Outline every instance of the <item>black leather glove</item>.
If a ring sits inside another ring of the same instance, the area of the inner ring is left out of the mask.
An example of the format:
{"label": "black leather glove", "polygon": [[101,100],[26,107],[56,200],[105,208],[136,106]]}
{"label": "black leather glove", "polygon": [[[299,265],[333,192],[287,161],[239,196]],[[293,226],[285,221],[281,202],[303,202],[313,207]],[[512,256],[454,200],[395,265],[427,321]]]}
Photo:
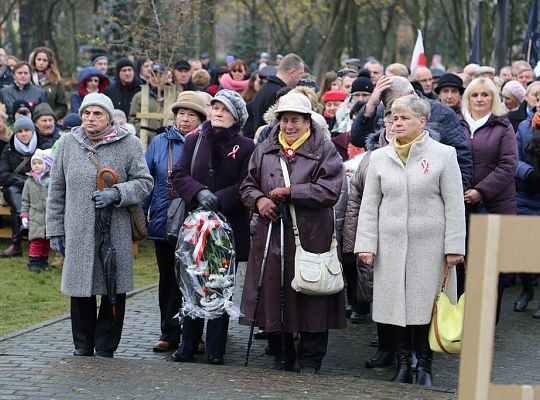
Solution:
{"label": "black leather glove", "polygon": [[540,171],[535,170],[528,174],[527,179],[526,177],[525,187],[528,194],[535,194],[539,192],[540,192]]}
{"label": "black leather glove", "polygon": [[219,199],[209,190],[207,189],[203,189],[196,193],[196,199],[206,211],[218,211],[220,207]]}
{"label": "black leather glove", "polygon": [[120,194],[118,188],[107,188],[103,191],[94,191],[92,198],[95,202],[95,208],[104,208],[111,204],[120,201]]}
{"label": "black leather glove", "polygon": [[65,256],[65,237],[63,236],[55,236],[50,238],[50,244],[52,249],[63,256]]}

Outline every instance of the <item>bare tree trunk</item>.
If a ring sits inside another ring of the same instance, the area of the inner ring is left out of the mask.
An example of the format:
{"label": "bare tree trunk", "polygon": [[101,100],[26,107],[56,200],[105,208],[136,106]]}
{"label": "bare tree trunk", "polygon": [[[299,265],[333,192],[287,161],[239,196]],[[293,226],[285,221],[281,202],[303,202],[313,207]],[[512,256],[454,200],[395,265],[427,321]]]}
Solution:
{"label": "bare tree trunk", "polygon": [[506,52],[507,42],[507,26],[508,4],[507,0],[498,0],[496,8],[495,42],[494,63],[495,67],[497,71],[507,64]]}
{"label": "bare tree trunk", "polygon": [[324,36],[324,40],[318,53],[313,66],[313,74],[317,76],[321,79],[324,72],[331,70],[343,47],[343,42],[347,27],[346,21],[348,12],[351,2],[347,0],[342,0],[333,2],[331,17]]}
{"label": "bare tree trunk", "polygon": [[20,52],[16,55],[21,59],[26,58],[29,54],[31,45],[32,23],[32,6],[29,0],[20,0],[19,5],[20,10],[19,17],[20,46]]}

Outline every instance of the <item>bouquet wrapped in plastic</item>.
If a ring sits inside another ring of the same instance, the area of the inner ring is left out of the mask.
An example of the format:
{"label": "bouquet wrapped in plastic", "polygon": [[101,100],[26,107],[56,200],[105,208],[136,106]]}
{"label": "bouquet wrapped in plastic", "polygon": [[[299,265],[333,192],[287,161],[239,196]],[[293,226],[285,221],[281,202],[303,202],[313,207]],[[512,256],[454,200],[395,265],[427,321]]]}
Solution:
{"label": "bouquet wrapped in plastic", "polygon": [[235,255],[233,231],[228,221],[222,214],[199,209],[188,214],[180,231],[176,249],[175,269],[178,284],[183,295],[183,306],[180,311],[180,315],[195,318],[215,319],[226,313],[235,319],[240,315],[240,311],[231,300],[235,285]]}

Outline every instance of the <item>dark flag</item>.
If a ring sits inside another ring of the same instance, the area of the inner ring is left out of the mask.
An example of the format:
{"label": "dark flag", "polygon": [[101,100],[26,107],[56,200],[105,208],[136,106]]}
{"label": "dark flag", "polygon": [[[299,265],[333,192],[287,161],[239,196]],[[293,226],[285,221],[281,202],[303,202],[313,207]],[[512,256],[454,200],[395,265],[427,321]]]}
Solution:
{"label": "dark flag", "polygon": [[530,63],[533,68],[536,66],[538,59],[538,37],[539,33],[538,28],[538,0],[533,0],[531,4],[527,30],[522,46],[522,51],[524,52],[526,60]]}
{"label": "dark flag", "polygon": [[470,51],[469,62],[470,63],[480,64],[480,49],[481,42],[480,19],[480,5],[478,9],[475,28],[471,47]]}

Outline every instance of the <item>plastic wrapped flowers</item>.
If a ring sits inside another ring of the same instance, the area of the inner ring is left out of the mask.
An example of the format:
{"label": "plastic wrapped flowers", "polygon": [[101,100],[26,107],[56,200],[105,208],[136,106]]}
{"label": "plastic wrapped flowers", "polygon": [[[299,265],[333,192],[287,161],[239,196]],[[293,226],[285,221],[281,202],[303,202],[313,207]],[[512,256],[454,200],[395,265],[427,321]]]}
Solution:
{"label": "plastic wrapped flowers", "polygon": [[180,315],[195,318],[215,319],[226,313],[235,319],[240,315],[240,311],[231,300],[235,284],[235,256],[233,230],[227,220],[222,214],[199,209],[189,213],[180,231],[176,249],[176,260],[175,265],[177,281],[184,298],[183,306],[180,311]]}

